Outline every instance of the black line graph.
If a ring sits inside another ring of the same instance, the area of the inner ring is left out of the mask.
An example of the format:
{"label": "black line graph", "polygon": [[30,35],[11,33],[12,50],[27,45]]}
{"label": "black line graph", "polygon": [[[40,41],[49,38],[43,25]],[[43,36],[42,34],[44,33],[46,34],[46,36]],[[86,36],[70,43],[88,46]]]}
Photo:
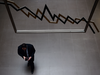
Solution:
{"label": "black line graph", "polygon": [[[67,20],[68,21],[73,24],[75,23],[78,24],[82,21],[86,22],[87,25],[88,22],[84,17],[80,19],[76,18],[75,19],[74,21],[74,19],[69,16],[65,17],[63,15],[59,14],[58,16],[55,14],[52,15],[52,14],[47,5],[45,4],[43,11],[42,13],[38,8],[36,14],[30,10],[30,9],[25,6],[20,8],[16,3],[9,1],[7,1],[7,4],[17,11],[22,11],[28,18],[30,15],[36,19],[37,18],[42,21],[44,17],[49,23],[52,23],[57,24],[58,22],[59,21],[60,21],[64,24],[66,24]],[[47,11],[53,21],[54,22],[49,21],[49,19],[45,16],[45,12]],[[99,31],[94,22],[90,22],[92,23],[93,23],[93,24],[98,32],[99,32]],[[93,33],[95,33],[95,32],[90,24],[89,25],[89,26]],[[22,10],[25,9],[29,11],[28,14],[24,11]],[[41,13],[41,17],[38,16],[38,12],[40,12]],[[63,17],[65,20],[64,21],[59,17]],[[0,2],[0,4],[6,4],[4,2]],[[55,23],[54,21],[56,17],[57,19],[57,20]],[[75,21],[78,20],[80,21]]]}

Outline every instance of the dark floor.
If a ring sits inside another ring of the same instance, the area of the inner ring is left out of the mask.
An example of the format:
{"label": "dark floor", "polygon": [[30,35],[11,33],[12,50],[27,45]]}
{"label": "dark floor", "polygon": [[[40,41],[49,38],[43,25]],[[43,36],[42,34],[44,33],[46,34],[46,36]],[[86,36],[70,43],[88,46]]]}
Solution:
{"label": "dark floor", "polygon": [[[100,32],[98,33],[95,29],[96,34],[93,34],[90,28],[89,27],[86,33],[56,33],[30,34],[15,34],[9,18],[8,14],[4,5],[0,5],[0,75],[31,75],[30,69],[27,66],[27,62],[24,61],[17,53],[17,47],[24,42],[25,43],[29,43],[33,44],[36,50],[35,57],[35,62],[34,60],[35,66],[35,70],[34,75],[100,75]],[[29,8],[33,11],[36,12],[37,8],[39,8],[42,12],[45,5],[46,3],[50,10],[53,14],[58,14],[60,13],[65,16],[69,15],[73,18],[80,18],[85,17],[87,20],[92,7],[95,0],[12,0],[20,7],[26,6]],[[37,18],[38,19],[34,19],[34,18],[30,16],[29,18],[21,12],[22,11],[17,12],[12,8],[10,6],[10,8],[12,12],[17,29],[49,29],[54,28],[52,29],[63,28],[75,28],[79,27],[80,28],[84,28],[85,23],[83,22],[78,25],[74,24],[74,25],[68,22],[65,25],[59,21],[58,24],[52,24],[48,23],[44,18],[43,21],[41,21]],[[95,23],[100,30],[100,0],[99,3],[97,7],[94,15],[91,21],[95,22]],[[47,12],[46,15],[49,19],[49,16]],[[24,10],[27,12],[29,11]]]}

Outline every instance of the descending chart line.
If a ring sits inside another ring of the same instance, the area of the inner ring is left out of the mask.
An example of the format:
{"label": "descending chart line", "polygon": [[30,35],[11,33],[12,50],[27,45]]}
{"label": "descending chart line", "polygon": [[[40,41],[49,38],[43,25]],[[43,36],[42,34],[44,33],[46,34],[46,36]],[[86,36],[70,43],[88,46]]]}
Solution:
{"label": "descending chart line", "polygon": [[[7,5],[11,6],[11,7],[17,11],[22,11],[27,17],[31,16],[36,19],[37,18],[41,20],[42,21],[44,17],[49,23],[57,24],[58,22],[59,21],[60,21],[64,24],[66,24],[67,20],[68,21],[73,24],[75,23],[78,24],[82,21],[86,22],[87,25],[88,22],[84,17],[80,19],[76,18],[74,19],[69,16],[65,17],[63,15],[59,14],[58,16],[55,14],[52,15],[52,14],[47,5],[45,3],[45,5],[42,13],[39,9],[37,9],[36,14],[30,10],[30,9],[25,6],[20,8],[17,4],[11,1],[7,1]],[[95,33],[95,32],[90,24],[91,23],[92,23],[98,32],[99,32],[99,30],[95,24],[94,22],[91,22],[90,21],[89,26],[93,33]],[[51,22],[45,15],[46,10],[48,12],[52,20]],[[28,14],[22,9],[25,9],[29,11]],[[60,17],[64,18],[66,20],[63,21]],[[4,2],[0,2],[0,4],[6,4]],[[41,15],[41,17],[38,16],[38,13],[42,14]],[[57,18],[56,22],[55,19],[55,18]]]}

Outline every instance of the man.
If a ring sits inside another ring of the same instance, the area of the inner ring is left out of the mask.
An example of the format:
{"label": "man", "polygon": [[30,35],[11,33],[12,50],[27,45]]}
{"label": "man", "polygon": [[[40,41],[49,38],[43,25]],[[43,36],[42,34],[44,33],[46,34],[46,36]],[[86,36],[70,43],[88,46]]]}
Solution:
{"label": "man", "polygon": [[18,47],[18,54],[26,61],[28,61],[28,66],[31,66],[31,72],[33,75],[34,65],[33,60],[34,62],[34,57],[35,49],[33,45],[29,44],[26,44],[24,43],[19,46]]}

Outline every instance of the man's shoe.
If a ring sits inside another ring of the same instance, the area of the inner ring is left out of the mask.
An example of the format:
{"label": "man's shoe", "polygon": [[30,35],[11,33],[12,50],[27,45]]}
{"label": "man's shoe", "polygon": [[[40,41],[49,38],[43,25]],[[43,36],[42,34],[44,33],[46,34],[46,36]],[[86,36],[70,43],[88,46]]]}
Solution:
{"label": "man's shoe", "polygon": [[31,66],[31,72],[33,75],[34,71],[34,70]]}
{"label": "man's shoe", "polygon": [[33,74],[33,71],[31,71],[31,74]]}

